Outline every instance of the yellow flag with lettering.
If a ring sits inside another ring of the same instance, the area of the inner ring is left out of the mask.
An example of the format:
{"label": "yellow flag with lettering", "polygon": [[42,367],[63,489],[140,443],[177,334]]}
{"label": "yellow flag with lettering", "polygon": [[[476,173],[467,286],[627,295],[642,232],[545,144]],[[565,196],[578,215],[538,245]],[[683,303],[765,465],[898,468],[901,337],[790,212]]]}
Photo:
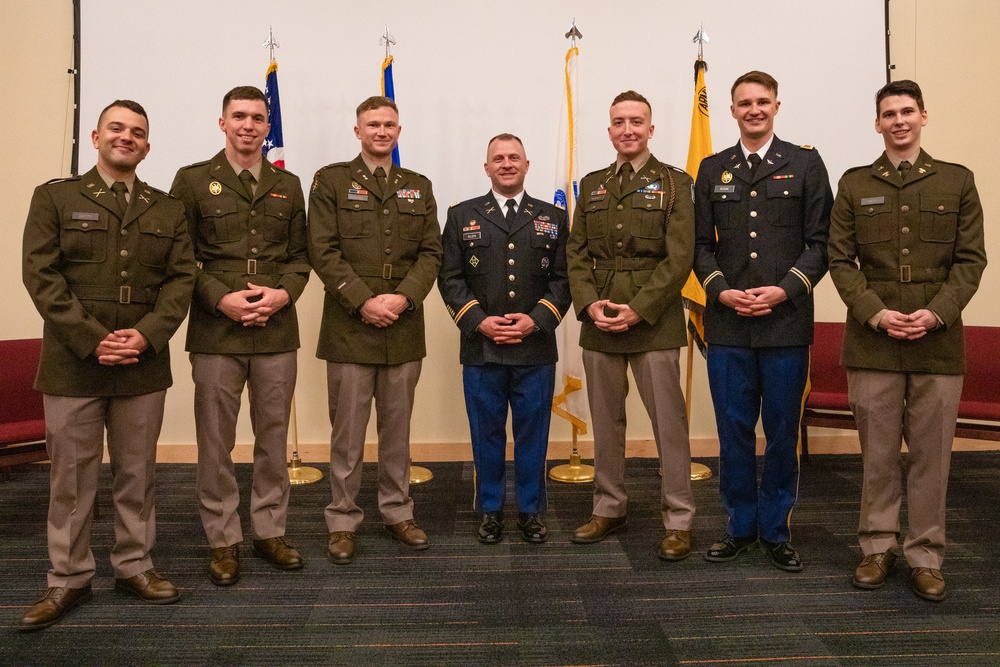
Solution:
{"label": "yellow flag with lettering", "polygon": [[[704,75],[707,68],[705,61],[700,58],[695,63],[695,84],[690,139],[686,170],[692,179],[696,179],[701,160],[712,154],[712,149],[707,92]],[[706,301],[706,294],[693,270],[681,292],[684,305],[688,312],[688,328],[693,340],[703,355],[707,354],[704,334],[704,312]]]}

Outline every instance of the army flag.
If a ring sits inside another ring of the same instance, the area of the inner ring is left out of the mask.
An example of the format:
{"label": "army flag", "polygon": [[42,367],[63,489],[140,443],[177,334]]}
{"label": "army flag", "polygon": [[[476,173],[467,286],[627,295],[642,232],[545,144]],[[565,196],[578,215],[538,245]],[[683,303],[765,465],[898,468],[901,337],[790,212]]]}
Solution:
{"label": "army flag", "polygon": [[[700,56],[695,63],[695,84],[689,150],[686,166],[686,170],[692,179],[696,179],[701,160],[712,154],[709,113],[706,87],[704,75],[707,65]],[[707,352],[704,334],[704,313],[706,302],[706,294],[693,270],[681,292],[684,305],[688,312],[688,328],[693,340],[704,357]]]}
{"label": "army flag", "polygon": [[[382,63],[381,88],[382,94],[395,102],[392,64],[394,60],[392,56],[387,56]],[[392,153],[392,161],[395,166],[400,166],[398,143]]]}
{"label": "army flag", "polygon": [[278,68],[277,62],[273,60],[269,64],[266,74],[264,91],[269,110],[270,130],[262,146],[262,154],[273,164],[281,168],[285,166],[282,128],[277,74]]}
{"label": "army flag", "polygon": [[[579,344],[580,322],[574,317],[566,317],[562,321],[558,336],[559,356],[556,378],[556,394],[553,399],[552,410],[554,414],[570,422],[577,435],[587,434],[588,405],[583,389],[584,374],[581,349]],[[565,86],[560,124],[554,204],[567,211],[568,222],[571,228],[578,195],[578,169],[576,139],[577,64],[578,47],[572,46],[565,55],[564,78]]]}

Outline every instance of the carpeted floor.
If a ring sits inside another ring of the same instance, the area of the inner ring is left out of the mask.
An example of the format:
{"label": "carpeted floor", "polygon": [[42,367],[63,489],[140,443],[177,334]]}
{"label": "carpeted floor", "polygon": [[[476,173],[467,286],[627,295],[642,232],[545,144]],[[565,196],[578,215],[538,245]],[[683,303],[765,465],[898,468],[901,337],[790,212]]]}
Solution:
{"label": "carpeted floor", "polygon": [[[590,515],[592,486],[549,483],[548,542],[542,546],[522,543],[513,529],[499,546],[480,545],[474,536],[478,521],[471,507],[472,463],[430,463],[436,479],[413,490],[418,521],[429,533],[433,547],[417,554],[399,547],[380,527],[374,501],[374,465],[365,465],[362,504],[368,517],[359,535],[359,554],[353,565],[337,566],[327,561],[323,508],[330,498],[327,483],[293,488],[288,535],[303,553],[307,566],[299,572],[279,573],[244,549],[244,576],[234,588],[213,587],[205,573],[207,549],[196,512],[193,465],[170,464],[158,466],[158,544],[153,556],[158,569],[182,589],[183,599],[171,606],[150,606],[115,591],[107,553],[113,538],[108,467],[103,472],[100,521],[95,522],[93,544],[98,564],[94,599],[46,631],[24,634],[14,629],[22,612],[46,587],[45,521],[48,493],[47,465],[23,467],[0,483],[0,665],[654,665],[890,665],[895,666],[1000,665],[1000,564],[991,539],[1000,533],[1000,452],[955,453],[949,499],[949,547],[945,570],[951,596],[941,604],[919,600],[908,590],[905,566],[899,565],[881,591],[859,591],[848,580],[859,558],[855,537],[859,501],[860,457],[814,455],[802,468],[799,503],[792,520],[794,542],[806,564],[803,573],[779,572],[755,549],[726,565],[704,562],[702,551],[724,531],[716,478],[694,484],[698,508],[694,536],[696,553],[681,563],[663,563],[655,555],[662,534],[656,461],[629,459],[630,514],[628,531],[595,545],[572,545],[569,533]],[[245,534],[250,468],[240,464]]]}

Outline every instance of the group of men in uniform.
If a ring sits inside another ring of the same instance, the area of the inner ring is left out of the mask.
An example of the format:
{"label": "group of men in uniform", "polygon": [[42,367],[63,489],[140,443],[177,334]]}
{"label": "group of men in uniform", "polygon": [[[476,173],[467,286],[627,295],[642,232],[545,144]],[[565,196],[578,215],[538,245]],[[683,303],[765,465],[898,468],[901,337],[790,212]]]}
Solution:
{"label": "group of men in uniform", "polygon": [[[368,98],[357,108],[358,157],[319,169],[311,186],[308,227],[301,182],[260,154],[269,127],[266,97],[256,87],[236,87],[225,96],[219,125],[226,145],[213,159],[179,169],[169,196],[135,179],[135,168],[149,151],[147,114],[137,103],[118,99],[102,112],[92,136],[99,162],[85,175],[37,187],[24,233],[24,282],[45,322],[38,388],[44,393],[51,472],[48,592],[21,618],[21,630],[46,628],[90,596],[95,566],[88,539],[105,430],[112,464],[116,540],[111,555],[117,587],[155,605],[177,601],[178,590],[153,568],[155,450],[170,373],[168,340],[190,309],[187,343],[195,386],[199,511],[209,545],[208,578],[221,587],[240,580],[243,537],[232,454],[241,395],[247,387],[254,436],[250,523],[254,552],[280,570],[300,569],[303,557],[284,536],[290,490],[285,455],[299,339],[295,305],[313,269],[325,287],[318,356],[327,362],[331,446],[328,556],[336,564],[352,563],[363,512],[357,503],[366,429],[374,399],[378,434],[378,510],[388,534],[410,549],[427,549],[428,537],[415,522],[409,488],[409,429],[415,389],[425,352],[423,302],[435,281],[460,334],[460,356],[474,458],[478,540],[491,545],[504,539],[506,420],[513,414],[515,503],[519,536],[529,543],[545,542],[545,463],[557,356],[555,330],[571,304],[578,319],[595,439],[593,515],[570,536],[573,543],[595,543],[628,525],[624,466],[629,367],[652,425],[661,467],[662,559],[674,562],[690,556],[693,516],[688,428],[679,375],[679,350],[687,339],[680,292],[692,268],[705,288],[709,379],[720,439],[720,491],[727,516],[725,535],[704,553],[709,562],[729,562],[757,543],[780,570],[801,571],[803,562],[791,544],[790,517],[798,487],[797,437],[812,341],[813,289],[828,269],[849,311],[844,356],[865,464],[859,539],[864,556],[852,579],[858,588],[882,587],[897,557],[902,486],[901,441],[909,445],[909,525],[902,549],[917,596],[943,600],[944,511],[949,459],[963,374],[961,311],[975,292],[986,263],[982,210],[969,169],[933,159],[920,148],[920,129],[928,122],[920,88],[910,80],[890,83],[876,95],[876,127],[887,149],[874,164],[845,173],[834,200],[825,166],[814,148],[781,142],[774,134],[778,83],[754,70],[733,83],[731,112],[741,130],[738,144],[702,161],[696,180],[651,155],[652,107],[642,95],[628,90],[612,100],[608,133],[617,156],[612,165],[584,176],[571,231],[564,211],[523,191],[529,164],[522,140],[505,132],[487,142],[488,194],[450,206],[442,237],[430,180],[391,162],[401,129],[396,104],[385,96]],[[755,427],[759,416],[766,436],[762,471],[757,470]]]}

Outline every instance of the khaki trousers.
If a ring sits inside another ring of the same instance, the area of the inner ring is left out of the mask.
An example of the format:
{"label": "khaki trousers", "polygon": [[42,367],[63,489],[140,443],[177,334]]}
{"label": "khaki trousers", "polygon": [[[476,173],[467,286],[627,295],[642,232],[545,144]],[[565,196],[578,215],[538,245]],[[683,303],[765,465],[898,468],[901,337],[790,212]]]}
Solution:
{"label": "khaki trousers", "polygon": [[849,368],[847,372],[850,405],[858,426],[863,460],[863,484],[858,535],[863,554],[868,555],[897,549],[900,530],[899,515],[903,493],[904,464],[901,455],[901,442],[905,439],[909,452],[906,484],[908,527],[903,546],[903,553],[910,566],[940,569],[944,558],[946,496],[952,446],[964,376],[882,371]]}
{"label": "khaki trousers", "polygon": [[593,514],[606,517],[626,516],[627,496],[624,480],[626,424],[625,400],[629,389],[627,370],[631,366],[640,396],[651,421],[662,472],[661,485],[661,503],[663,522],[666,529],[690,530],[695,510],[690,480],[690,443],[684,398],[680,388],[679,350],[675,348],[632,354],[612,354],[583,349],[588,395],[593,423],[595,482]]}
{"label": "khaki trousers", "polygon": [[115,397],[73,397],[44,395],[47,451],[51,460],[50,479],[50,501],[47,526],[48,548],[52,567],[48,573],[48,586],[79,588],[88,583],[95,574],[95,560],[90,545],[91,526],[104,446],[104,434],[106,429],[113,481],[115,543],[111,551],[111,562],[116,578],[129,578],[153,567],[150,554],[155,541],[155,464],[156,446],[162,422],[165,390],[142,395]]}
{"label": "khaki trousers", "polygon": [[331,423],[330,478],[332,501],[324,511],[329,532],[344,531],[356,532],[365,514],[355,501],[360,489],[365,440],[373,399],[375,403],[378,437],[378,506],[383,523],[390,525],[413,519],[413,501],[409,494],[410,434],[410,421],[416,386],[422,365],[421,360],[392,365],[351,364],[328,362],[327,369],[330,419]]}
{"label": "khaki trousers", "polygon": [[192,353],[190,357],[195,388],[195,419],[198,448],[198,466],[196,488],[201,519],[210,547],[219,548],[239,543],[244,540],[238,511],[239,493],[232,456],[243,389],[247,386],[252,429],[255,437],[253,455],[253,478],[250,503],[251,528],[254,539],[279,537],[285,534],[290,488],[287,466],[287,442],[291,402],[295,386],[297,369],[297,352],[292,351],[269,354],[229,355]]}

